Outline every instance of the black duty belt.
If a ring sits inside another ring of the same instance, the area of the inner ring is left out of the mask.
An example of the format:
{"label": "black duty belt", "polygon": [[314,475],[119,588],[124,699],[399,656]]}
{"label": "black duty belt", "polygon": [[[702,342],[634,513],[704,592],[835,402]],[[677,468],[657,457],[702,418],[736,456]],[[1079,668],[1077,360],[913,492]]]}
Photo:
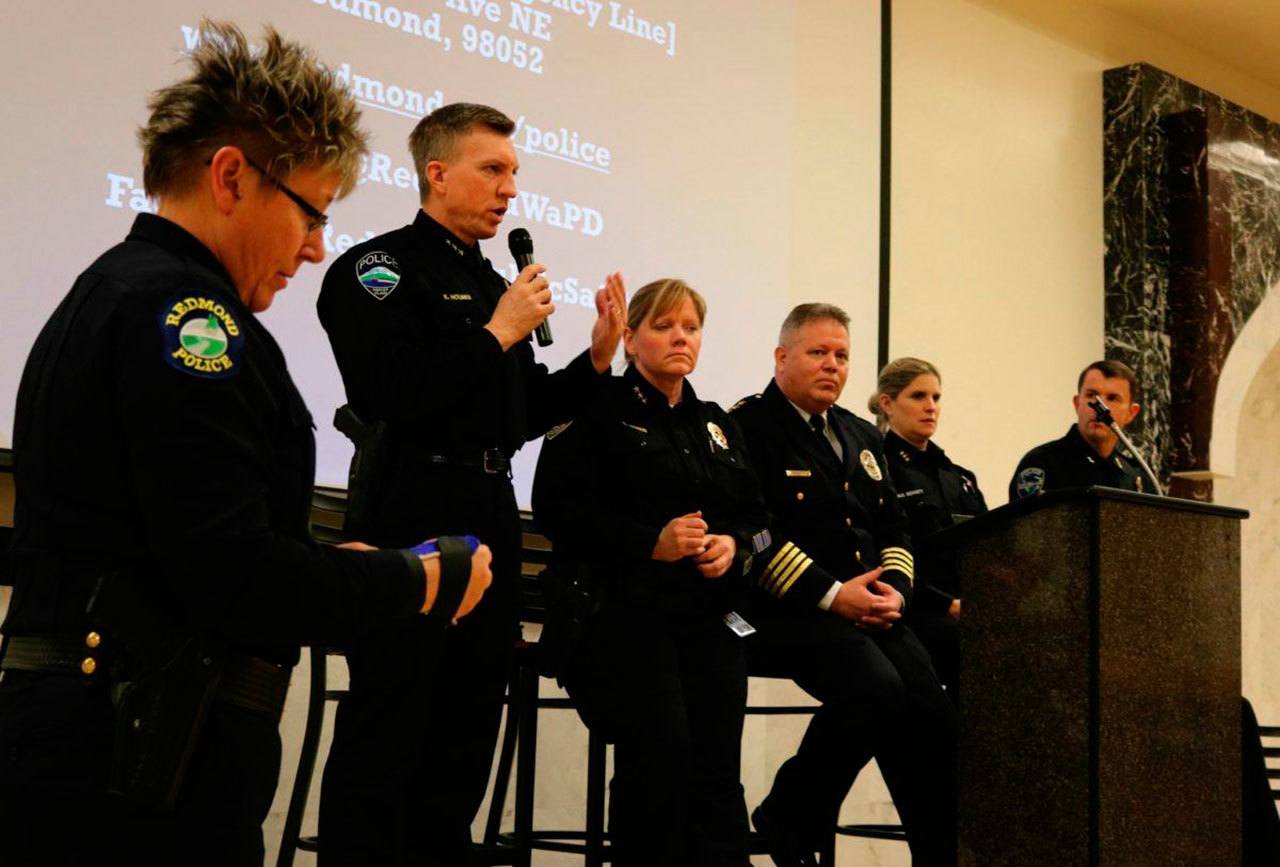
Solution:
{"label": "black duty belt", "polygon": [[511,469],[510,459],[500,450],[495,448],[485,450],[479,453],[468,455],[429,455],[428,458],[432,463],[480,470],[487,474],[499,474],[510,475]]}
{"label": "black duty belt", "polygon": [[[96,632],[89,632],[84,641],[61,637],[12,636],[8,638],[0,665],[0,672],[13,670],[47,674],[76,675],[92,679],[104,679],[108,668],[99,652],[102,640]],[[290,670],[246,654],[232,653],[228,658],[216,691],[217,699],[278,721],[283,709],[290,681]]]}

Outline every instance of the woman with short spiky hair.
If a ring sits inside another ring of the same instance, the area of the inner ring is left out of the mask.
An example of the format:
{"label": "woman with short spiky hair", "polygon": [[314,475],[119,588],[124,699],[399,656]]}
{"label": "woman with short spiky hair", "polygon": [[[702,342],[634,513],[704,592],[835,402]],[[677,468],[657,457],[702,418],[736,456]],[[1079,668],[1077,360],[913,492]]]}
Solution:
{"label": "woman with short spiky hair", "polygon": [[261,865],[264,851],[261,828],[276,786],[280,760],[279,717],[300,642],[332,643],[420,612],[439,625],[469,612],[489,584],[489,549],[441,538],[442,554],[318,546],[310,536],[308,518],[314,467],[313,423],[273,338],[257,318],[303,263],[321,261],[326,207],[352,189],[366,142],[353,99],[310,51],[267,28],[261,47],[251,48],[238,28],[204,21],[188,77],[153,94],[149,121],[140,132],[147,192],[158,201],[158,212],[138,216],[128,236],[81,275],[37,338],[22,377],[16,412],[14,462],[17,490],[11,576],[16,590],[3,627],[0,688],[0,862],[26,865],[98,863]]}

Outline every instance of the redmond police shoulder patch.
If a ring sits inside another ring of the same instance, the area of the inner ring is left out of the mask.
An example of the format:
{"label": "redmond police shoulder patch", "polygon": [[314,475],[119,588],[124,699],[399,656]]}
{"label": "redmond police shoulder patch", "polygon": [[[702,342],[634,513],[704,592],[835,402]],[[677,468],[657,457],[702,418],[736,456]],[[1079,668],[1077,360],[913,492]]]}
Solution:
{"label": "redmond police shoulder patch", "polygon": [[198,377],[217,379],[229,377],[238,373],[244,345],[244,335],[236,318],[226,304],[208,295],[193,293],[170,299],[160,316],[166,362],[176,369]]}
{"label": "redmond police shoulder patch", "polygon": [[355,268],[357,277],[362,286],[377,300],[384,300],[397,286],[401,279],[400,266],[395,258],[383,251],[374,251],[365,255],[358,260]]}
{"label": "redmond police shoulder patch", "polygon": [[1020,497],[1026,497],[1040,493],[1044,490],[1045,478],[1045,472],[1042,468],[1034,467],[1028,467],[1019,472],[1017,479],[1017,491]]}
{"label": "redmond police shoulder patch", "polygon": [[860,460],[864,469],[871,478],[876,481],[881,481],[883,477],[880,469],[873,453],[868,449],[863,449],[860,453]]}

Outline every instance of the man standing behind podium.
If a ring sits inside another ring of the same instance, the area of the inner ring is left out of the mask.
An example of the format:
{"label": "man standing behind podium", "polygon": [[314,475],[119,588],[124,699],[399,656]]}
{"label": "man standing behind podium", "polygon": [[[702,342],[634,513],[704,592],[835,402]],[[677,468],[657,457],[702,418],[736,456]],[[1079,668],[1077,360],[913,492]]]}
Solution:
{"label": "man standing behind podium", "polygon": [[[1136,401],[1139,391],[1135,371],[1120,361],[1104,360],[1092,363],[1081,372],[1073,402],[1078,420],[1063,438],[1035,447],[1022,458],[1010,483],[1010,501],[1056,489],[1101,486],[1151,493],[1159,491],[1151,478],[1132,456],[1118,446],[1118,436],[1098,420],[1088,404],[1097,397],[1106,403],[1117,426],[1124,428],[1137,417],[1140,407]],[[1256,716],[1248,700],[1242,698],[1241,726],[1243,831],[1242,863],[1247,867],[1280,864],[1280,822],[1271,795]]]}
{"label": "man standing behind podium", "polygon": [[[555,309],[542,264],[526,266],[511,286],[488,264],[477,242],[494,237],[514,196],[519,165],[510,137],[515,125],[505,114],[485,105],[450,104],[422,119],[408,138],[422,195],[413,223],[358,245],[333,262],[317,301],[352,407],[363,423],[385,427],[360,513],[348,517],[347,534],[380,545],[407,544],[445,532],[474,533],[493,549],[493,585],[485,604],[443,636],[443,652],[423,683],[404,677],[403,661],[425,656],[434,637],[417,627],[368,635],[348,649],[352,694],[340,707],[321,800],[321,862],[463,866],[471,861],[470,825],[485,793],[496,738],[508,657],[517,633],[520,526],[508,459],[524,442],[573,417],[605,380],[623,328],[624,290],[617,274],[597,294],[591,347],[554,375],[535,361],[529,335]],[[408,754],[407,773],[392,774]]]}
{"label": "man standing behind podium", "polygon": [[1032,449],[1020,461],[1009,486],[1009,497],[1012,501],[1048,490],[1077,487],[1102,486],[1155,494],[1158,488],[1133,456],[1118,446],[1118,437],[1109,427],[1098,420],[1089,404],[1096,398],[1106,403],[1118,427],[1124,428],[1138,416],[1140,406],[1136,401],[1139,393],[1135,372],[1121,361],[1101,360],[1088,365],[1078,377],[1077,393],[1071,398],[1078,419],[1063,437]]}

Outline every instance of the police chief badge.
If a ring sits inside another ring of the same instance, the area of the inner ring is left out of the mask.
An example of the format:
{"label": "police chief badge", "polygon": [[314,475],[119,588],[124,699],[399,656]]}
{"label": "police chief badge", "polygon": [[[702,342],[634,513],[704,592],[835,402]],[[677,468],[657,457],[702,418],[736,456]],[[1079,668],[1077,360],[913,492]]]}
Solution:
{"label": "police chief badge", "polygon": [[881,481],[883,477],[880,469],[873,453],[868,449],[863,449],[860,454],[860,460],[863,467],[869,476],[876,481]]}
{"label": "police chief badge", "polygon": [[397,286],[401,279],[398,262],[387,252],[375,251],[364,255],[356,264],[356,275],[362,286],[377,300],[384,300]]}
{"label": "police chief badge", "polygon": [[244,335],[227,305],[209,296],[193,295],[171,299],[160,317],[166,363],[178,370],[198,377],[218,379],[237,374],[244,343]]}
{"label": "police chief badge", "polygon": [[708,422],[706,426],[713,444],[726,451],[729,447],[727,439],[722,429],[715,422]]}

